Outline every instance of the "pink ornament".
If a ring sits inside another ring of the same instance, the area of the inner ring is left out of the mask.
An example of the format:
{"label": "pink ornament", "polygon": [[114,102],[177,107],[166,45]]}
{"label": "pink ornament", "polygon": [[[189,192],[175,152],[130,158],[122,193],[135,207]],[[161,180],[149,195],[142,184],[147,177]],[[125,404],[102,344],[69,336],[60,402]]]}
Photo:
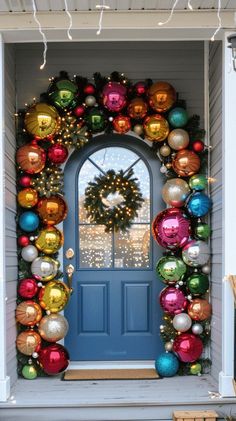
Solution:
{"label": "pink ornament", "polygon": [[181,290],[174,287],[167,287],[161,291],[160,296],[160,304],[163,309],[163,311],[173,316],[182,312],[187,308],[188,302],[184,294]]}
{"label": "pink ornament", "polygon": [[173,346],[173,350],[177,355],[182,362],[193,362],[200,358],[201,355],[203,350],[203,344],[200,338],[192,334],[188,333],[184,333],[178,336],[177,336],[174,342]]}
{"label": "pink ornament", "polygon": [[102,97],[103,105],[110,111],[115,112],[119,112],[125,107],[126,103],[126,89],[124,86],[117,82],[108,82],[110,83],[106,84],[103,90]]}
{"label": "pink ornament", "polygon": [[31,177],[28,175],[23,175],[19,178],[19,182],[20,186],[25,187],[30,187],[31,185]]}
{"label": "pink ornament", "polygon": [[82,105],[78,105],[73,111],[74,115],[79,118],[83,116],[85,112],[85,107]]}
{"label": "pink ornament", "polygon": [[54,144],[48,148],[48,158],[52,164],[61,164],[65,162],[68,156],[68,152],[67,148],[63,145],[59,144]]}
{"label": "pink ornament", "polygon": [[135,91],[137,95],[143,95],[145,94],[147,89],[146,84],[144,81],[141,81],[137,82],[134,86]]}
{"label": "pink ornament", "polygon": [[27,299],[31,299],[37,294],[38,290],[38,286],[36,280],[32,278],[26,278],[22,280],[21,280],[18,286],[18,293],[22,298]]}
{"label": "pink ornament", "polygon": [[172,250],[176,250],[183,247],[188,241],[191,231],[191,226],[190,221],[187,217],[185,213],[181,210],[177,208],[169,208],[159,213],[154,220],[152,226],[152,230],[153,236],[160,246]]}

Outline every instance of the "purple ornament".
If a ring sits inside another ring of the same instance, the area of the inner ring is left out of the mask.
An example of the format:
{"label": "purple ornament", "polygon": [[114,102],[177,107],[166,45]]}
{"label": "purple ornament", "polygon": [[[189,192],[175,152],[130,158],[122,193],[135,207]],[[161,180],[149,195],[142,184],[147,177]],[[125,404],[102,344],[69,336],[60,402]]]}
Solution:
{"label": "purple ornament", "polygon": [[103,101],[103,105],[110,111],[115,112],[119,112],[123,109],[126,104],[126,87],[117,82],[110,82],[105,85],[102,95]]}
{"label": "purple ornament", "polygon": [[152,232],[155,239],[159,245],[165,248],[172,250],[176,250],[183,247],[188,241],[189,237],[191,233],[191,226],[190,221],[187,217],[185,213],[181,210],[177,208],[169,208],[159,213],[154,220],[152,226]]}
{"label": "purple ornament", "polygon": [[165,312],[173,316],[182,312],[187,308],[188,302],[184,294],[181,290],[174,287],[166,287],[168,288],[163,289],[160,294],[160,304],[164,312]]}

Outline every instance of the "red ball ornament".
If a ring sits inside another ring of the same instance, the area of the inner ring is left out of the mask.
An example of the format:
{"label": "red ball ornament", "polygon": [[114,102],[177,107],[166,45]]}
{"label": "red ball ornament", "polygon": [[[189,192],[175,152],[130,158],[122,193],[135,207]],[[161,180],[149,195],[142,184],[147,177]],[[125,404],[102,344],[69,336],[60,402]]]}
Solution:
{"label": "red ball ornament", "polygon": [[37,293],[39,288],[38,287],[36,280],[32,278],[26,278],[22,280],[21,280],[18,286],[18,293],[22,298],[26,299],[30,299],[34,297]]}
{"label": "red ball ornament", "polygon": [[146,84],[144,81],[140,81],[138,82],[134,85],[135,93],[138,95],[143,95],[145,94],[147,89]]}
{"label": "red ball ornament", "polygon": [[47,374],[51,375],[55,375],[62,372],[68,367],[69,361],[69,355],[67,350],[62,345],[58,344],[55,343],[39,350],[39,355],[38,360],[42,368]]}
{"label": "red ball ornament", "polygon": [[73,111],[74,115],[79,118],[83,116],[85,112],[85,107],[82,105],[78,105]]}
{"label": "red ball ornament", "polygon": [[27,236],[23,235],[22,235],[18,237],[18,245],[21,247],[25,247],[29,245],[30,244],[30,240]]}
{"label": "red ball ornament", "polygon": [[120,115],[116,117],[115,117],[113,121],[113,126],[115,131],[121,134],[124,133],[128,132],[131,128],[130,118],[125,116]]}
{"label": "red ball ornament", "polygon": [[31,177],[27,175],[22,175],[19,179],[18,181],[20,185],[20,186],[25,187],[30,187],[31,185]]}
{"label": "red ball ornament", "polygon": [[96,90],[95,86],[94,85],[89,83],[90,84],[87,84],[84,88],[84,94],[87,95],[94,95]]}
{"label": "red ball ornament", "polygon": [[174,342],[173,346],[173,350],[177,355],[182,362],[193,362],[197,360],[201,356],[203,349],[203,344],[200,338],[192,334],[186,333],[184,333],[178,336],[177,336]]}
{"label": "red ball ornament", "polygon": [[203,152],[203,151],[205,147],[204,142],[201,140],[195,140],[194,142],[193,140],[191,147],[192,145],[192,149],[196,152],[199,153]]}
{"label": "red ball ornament", "polygon": [[61,164],[65,162],[68,156],[68,152],[67,148],[63,145],[59,144],[55,144],[51,146],[50,146],[48,150],[48,159],[54,164]]}

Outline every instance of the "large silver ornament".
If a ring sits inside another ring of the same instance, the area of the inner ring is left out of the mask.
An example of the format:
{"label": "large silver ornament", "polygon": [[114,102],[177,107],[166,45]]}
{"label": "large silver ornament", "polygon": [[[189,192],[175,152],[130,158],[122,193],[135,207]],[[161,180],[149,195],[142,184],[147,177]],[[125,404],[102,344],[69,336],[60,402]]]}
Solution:
{"label": "large silver ornament", "polygon": [[182,250],[182,257],[185,263],[190,266],[193,267],[197,267],[205,265],[208,261],[210,256],[210,252],[208,244],[206,242],[198,240],[193,240],[186,244]]}
{"label": "large silver ornament", "polygon": [[21,255],[24,261],[25,260],[27,262],[31,262],[37,258],[38,256],[38,251],[36,247],[32,245],[29,245],[25,247],[24,246],[21,252]]}

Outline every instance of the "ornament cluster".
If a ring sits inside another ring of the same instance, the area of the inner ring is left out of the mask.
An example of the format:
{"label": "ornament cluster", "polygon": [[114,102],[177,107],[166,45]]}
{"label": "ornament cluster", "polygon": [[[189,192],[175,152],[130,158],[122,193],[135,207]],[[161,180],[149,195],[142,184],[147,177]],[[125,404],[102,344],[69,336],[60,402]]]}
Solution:
{"label": "ornament cluster", "polygon": [[[63,197],[63,165],[67,161],[70,149],[81,148],[91,139],[96,142],[96,134],[113,132],[123,134],[132,131],[138,136],[147,139],[161,163],[161,170],[168,178],[163,189],[163,198],[169,208],[156,217],[153,223],[153,234],[157,242],[168,251],[157,265],[158,276],[167,286],[161,293],[160,302],[165,314],[165,324],[161,328],[162,335],[166,341],[165,346],[168,352],[157,359],[157,369],[161,375],[173,375],[179,370],[179,361],[197,365],[202,352],[204,338],[207,334],[207,323],[212,309],[204,296],[208,289],[208,266],[209,252],[207,244],[210,228],[202,219],[210,209],[211,201],[204,191],[208,183],[201,171],[205,150],[203,140],[204,132],[199,129],[199,119],[196,115],[189,119],[184,102],[180,101],[174,88],[167,82],[140,81],[133,84],[122,74],[114,72],[107,78],[96,72],[92,83],[83,77],[77,76],[71,81],[66,72],[60,72],[60,76],[52,79],[46,93],[41,95],[40,101],[19,112],[16,161],[18,173],[18,224],[19,268],[18,299],[16,314],[19,331],[16,344],[18,349],[19,371],[26,379],[33,379],[42,372],[49,375],[61,373],[68,366],[69,358],[67,350],[57,342],[65,337],[68,329],[68,321],[59,313],[68,304],[71,292],[71,286],[62,281],[63,274],[59,271],[58,251],[63,246],[63,234],[57,227],[67,216],[67,205]],[[143,200],[137,186],[129,173],[128,187],[132,186],[131,193],[126,192],[118,174],[113,174],[118,188],[108,188],[103,197],[102,206],[108,212],[105,224],[108,230],[111,218],[115,229],[123,229],[124,221],[113,213],[121,208],[119,200],[126,200],[126,230]],[[88,191],[87,210],[92,217],[96,212],[92,197],[101,193],[97,185]],[[191,365],[192,375],[200,372],[202,367],[195,369]]]}

